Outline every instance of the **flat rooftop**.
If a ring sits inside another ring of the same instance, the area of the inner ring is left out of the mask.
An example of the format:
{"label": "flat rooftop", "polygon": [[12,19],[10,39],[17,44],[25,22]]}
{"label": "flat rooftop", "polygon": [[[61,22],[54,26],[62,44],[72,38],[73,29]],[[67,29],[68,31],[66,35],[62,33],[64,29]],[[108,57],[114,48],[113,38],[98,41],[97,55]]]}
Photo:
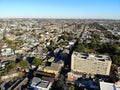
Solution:
{"label": "flat rooftop", "polygon": [[100,90],[120,90],[120,88],[116,87],[116,85],[112,83],[102,82],[100,82]]}
{"label": "flat rooftop", "polygon": [[49,81],[41,80],[40,78],[36,77],[35,76],[32,80],[32,82],[31,86],[35,86],[45,88],[47,88],[50,82]]}
{"label": "flat rooftop", "polygon": [[111,58],[109,56],[105,55],[96,54],[92,53],[84,53],[80,52],[82,53],[77,52],[73,52],[72,56],[85,59],[88,60],[90,59],[102,61],[111,61]]}

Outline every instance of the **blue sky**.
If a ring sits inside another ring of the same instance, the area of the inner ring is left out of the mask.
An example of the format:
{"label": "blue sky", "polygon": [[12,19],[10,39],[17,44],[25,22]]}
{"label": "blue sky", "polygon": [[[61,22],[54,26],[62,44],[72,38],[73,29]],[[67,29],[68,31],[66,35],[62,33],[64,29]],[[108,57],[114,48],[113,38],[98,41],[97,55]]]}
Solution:
{"label": "blue sky", "polygon": [[120,0],[0,0],[0,18],[10,18],[25,17],[42,18],[85,18],[89,19],[93,18],[98,19],[120,19]]}

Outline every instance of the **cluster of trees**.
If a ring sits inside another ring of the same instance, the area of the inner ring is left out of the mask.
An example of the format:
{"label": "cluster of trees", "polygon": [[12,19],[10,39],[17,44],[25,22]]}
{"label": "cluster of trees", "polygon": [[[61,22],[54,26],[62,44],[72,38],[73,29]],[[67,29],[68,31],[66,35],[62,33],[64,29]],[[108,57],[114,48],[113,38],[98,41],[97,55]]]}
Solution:
{"label": "cluster of trees", "polygon": [[119,34],[118,36],[113,35],[109,30],[108,32],[106,27],[105,29],[105,27],[101,25],[96,22],[93,23],[89,24],[90,29],[91,28],[94,28],[100,30],[104,33],[105,37],[111,39],[115,39],[119,40],[120,38]]}
{"label": "cluster of trees", "polygon": [[113,32],[107,31],[105,31],[103,32],[106,38],[111,39],[115,39],[115,36],[111,33]]}
{"label": "cluster of trees", "polygon": [[42,64],[42,60],[38,59],[40,58],[35,58],[32,63],[34,66],[38,66],[38,65]]}
{"label": "cluster of trees", "polygon": [[14,42],[10,40],[5,37],[3,37],[3,41],[7,43],[9,45],[10,45]]}
{"label": "cluster of trees", "polygon": [[75,89],[74,85],[71,85],[70,88],[70,90],[75,90]]}
{"label": "cluster of trees", "polygon": [[0,28],[2,28],[2,24],[0,24]]}
{"label": "cluster of trees", "polygon": [[99,24],[96,22],[89,24],[90,29],[91,28],[94,28],[99,30],[106,31],[107,29],[103,26]]}
{"label": "cluster of trees", "polygon": [[102,46],[99,44],[100,38],[99,38],[97,33],[93,32],[92,31],[91,39],[91,43],[80,43],[76,45],[75,51],[80,52],[93,53],[97,53],[97,49],[100,49],[98,48]]}
{"label": "cluster of trees", "polygon": [[9,45],[12,49],[14,49],[19,46],[23,44],[25,42],[22,40],[18,41],[14,41],[10,40],[5,37],[4,36],[3,41]]}
{"label": "cluster of trees", "polygon": [[[22,60],[22,58],[19,58],[15,61],[17,62],[10,62],[10,63],[6,65],[5,69],[0,69],[0,77],[3,73],[7,73],[18,70],[19,69],[24,70],[29,68],[30,66],[29,62],[26,60]],[[35,58],[32,63],[32,64],[36,66],[41,65],[45,65],[45,62],[41,62],[43,61],[38,58]]]}
{"label": "cluster of trees", "polygon": [[[89,43],[80,43],[76,46],[75,51],[80,52],[92,53],[96,53],[96,50],[97,44]],[[94,46],[94,50],[93,48]]]}
{"label": "cluster of trees", "polygon": [[114,39],[119,40],[120,40],[120,35],[116,36],[114,36]]}
{"label": "cluster of trees", "polygon": [[65,34],[61,36],[60,39],[67,40],[68,41],[72,40],[72,37],[66,34]]}
{"label": "cluster of trees", "polygon": [[58,40],[62,39],[68,41],[72,40],[74,35],[73,32],[69,31],[71,32],[65,32],[61,33],[64,34],[58,38]]}
{"label": "cluster of trees", "polygon": [[106,44],[94,43],[80,43],[76,46],[75,51],[79,52],[94,53],[102,54],[106,54],[110,55],[111,59],[112,57],[113,64],[119,65],[120,63],[120,43],[109,45],[111,44],[104,43]]}
{"label": "cluster of trees", "polygon": [[8,73],[14,71],[15,71],[20,68],[20,69],[24,70],[29,68],[30,64],[29,65],[28,61],[24,60],[20,60],[19,62],[10,62],[10,63],[6,65],[5,69],[1,69],[0,72],[0,76],[4,73]]}
{"label": "cluster of trees", "polygon": [[[114,43],[114,40],[112,44],[108,43],[105,43],[101,44],[100,42],[100,38],[98,34],[99,33],[93,32],[92,31],[91,39],[91,43],[80,43],[76,45],[75,50],[75,51],[80,52],[93,53],[104,54],[108,54],[111,58],[113,62],[113,64],[119,65],[120,63],[120,43],[115,41]],[[110,39],[114,39],[115,35],[114,37],[112,33],[107,31],[103,31],[103,32],[105,36],[106,37]],[[95,22],[94,24],[98,26]]]}
{"label": "cluster of trees", "polygon": [[55,46],[53,45],[54,46],[50,45],[48,46],[47,47],[47,51],[55,49]]}
{"label": "cluster of trees", "polygon": [[76,24],[76,29],[81,29],[82,25],[83,24]]}
{"label": "cluster of trees", "polygon": [[113,64],[119,65],[120,63],[120,43],[115,44],[115,43],[111,45],[109,44],[102,44],[101,46],[97,51],[97,52],[102,53],[106,53],[110,55],[113,62]]}
{"label": "cluster of trees", "polygon": [[4,43],[1,39],[0,42],[0,51]]}
{"label": "cluster of trees", "polygon": [[64,75],[61,74],[56,81],[55,81],[53,86],[51,90],[64,90],[65,86],[64,82],[65,84],[65,79]]}
{"label": "cluster of trees", "polygon": [[47,51],[55,49],[56,46],[55,45],[54,41],[52,40],[51,39],[50,44],[51,45],[47,46]]}

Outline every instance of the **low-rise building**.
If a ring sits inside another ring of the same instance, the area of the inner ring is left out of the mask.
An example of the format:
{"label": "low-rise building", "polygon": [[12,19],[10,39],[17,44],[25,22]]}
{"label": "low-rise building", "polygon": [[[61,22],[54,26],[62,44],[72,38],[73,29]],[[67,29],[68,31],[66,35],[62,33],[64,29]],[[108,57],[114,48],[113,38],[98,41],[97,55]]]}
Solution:
{"label": "low-rise building", "polygon": [[20,54],[24,53],[24,50],[20,49],[16,49],[15,52],[15,54]]}
{"label": "low-rise building", "polygon": [[51,66],[47,66],[44,68],[44,72],[50,73],[54,73],[57,77],[58,76],[64,64],[62,64],[64,63],[60,61],[56,63],[52,62]]}
{"label": "low-rise building", "polygon": [[120,86],[116,85],[113,83],[104,82],[100,82],[100,90],[120,90]]}
{"label": "low-rise building", "polygon": [[72,81],[76,80],[84,75],[82,73],[74,72],[70,72],[66,75],[68,76],[67,79],[68,81]]}
{"label": "low-rise building", "polygon": [[51,82],[43,80],[41,80],[41,79],[37,77],[33,77],[32,81],[31,86],[34,90],[49,90],[50,89],[52,85]]}
{"label": "low-rise building", "polygon": [[8,87],[8,90],[21,90],[22,88],[22,86],[26,85],[28,81],[28,78],[22,78],[20,79],[19,79],[13,84],[12,85],[9,89]]}
{"label": "low-rise building", "polygon": [[1,51],[1,55],[3,56],[7,56],[14,55],[14,53],[12,49],[10,48],[2,48]]}

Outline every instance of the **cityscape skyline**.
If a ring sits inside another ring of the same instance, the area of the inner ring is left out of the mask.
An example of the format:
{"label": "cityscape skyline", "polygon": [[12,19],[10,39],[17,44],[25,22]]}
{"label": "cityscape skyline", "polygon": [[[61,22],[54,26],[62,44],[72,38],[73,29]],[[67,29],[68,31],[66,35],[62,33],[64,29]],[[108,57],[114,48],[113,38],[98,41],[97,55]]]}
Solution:
{"label": "cityscape skyline", "polygon": [[61,0],[27,0],[0,0],[0,18],[63,18],[84,19],[120,19],[120,14],[119,9],[120,11],[120,4],[119,6],[120,1],[118,0],[73,0],[64,0],[64,2]]}

